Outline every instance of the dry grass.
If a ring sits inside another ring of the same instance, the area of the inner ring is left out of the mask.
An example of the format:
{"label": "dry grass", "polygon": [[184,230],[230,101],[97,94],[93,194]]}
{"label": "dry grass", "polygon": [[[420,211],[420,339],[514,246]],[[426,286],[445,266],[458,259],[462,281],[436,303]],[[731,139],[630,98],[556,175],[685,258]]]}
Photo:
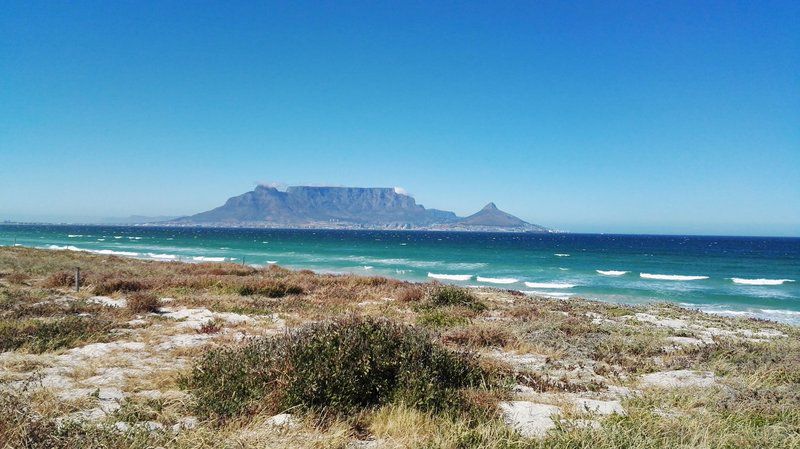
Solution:
{"label": "dry grass", "polygon": [[[795,328],[767,322],[713,317],[670,305],[623,306],[586,301],[533,298],[496,290],[442,290],[441,286],[346,275],[322,275],[272,266],[260,269],[226,263],[200,264],[144,261],[66,251],[46,251],[21,248],[0,248],[0,344],[8,351],[0,360],[0,381],[26,379],[52,368],[65,349],[99,341],[138,341],[150,349],[174,336],[209,338],[210,346],[235,351],[250,341],[238,342],[239,331],[249,336],[282,333],[270,316],[280,317],[291,328],[357,311],[373,317],[390,317],[401,325],[421,327],[453,351],[480,351],[480,368],[498,379],[531,387],[534,394],[563,398],[570,392],[577,395],[603,393],[607,384],[638,389],[637,380],[644,373],[677,369],[713,371],[719,384],[705,389],[645,390],[621,401],[628,415],[599,418],[600,428],[577,428],[572,421],[585,418],[574,412],[564,412],[565,421],[541,439],[524,439],[504,424],[494,411],[496,402],[512,397],[507,390],[464,389],[465,408],[437,410],[414,407],[400,400],[355,407],[344,419],[315,411],[290,410],[301,421],[295,429],[274,428],[265,424],[270,415],[262,411],[218,423],[202,422],[197,428],[179,432],[146,432],[141,427],[122,432],[112,429],[116,421],[155,420],[168,428],[192,411],[198,398],[177,392],[177,377],[206,355],[204,347],[184,347],[153,352],[159,363],[174,364],[133,377],[118,386],[128,395],[120,411],[97,422],[82,422],[56,427],[56,419],[86,406],[90,398],[64,402],[43,389],[0,393],[0,448],[36,447],[205,448],[260,447],[343,447],[354,439],[379,439],[384,447],[457,448],[545,448],[800,447],[800,332]],[[263,321],[234,325],[217,317],[199,328],[187,328],[156,314],[144,314],[144,328],[128,327],[132,313],[156,312],[158,298],[174,298],[164,305],[178,309],[190,307],[243,314]],[[701,337],[696,329],[673,329],[636,320],[636,312],[684,320],[725,331],[703,346],[669,347],[669,337]],[[85,362],[63,374],[73,382],[83,382],[111,368],[138,369],[133,353],[124,351]],[[532,370],[495,357],[499,354],[543,355],[544,366]],[[87,302],[96,293],[127,300],[128,309],[117,309]],[[782,332],[788,337],[754,341],[735,336],[740,330]],[[80,293],[74,292],[74,267],[79,266],[86,279]],[[159,400],[136,397],[134,393],[156,389],[165,393]],[[229,368],[242,365],[234,356]],[[323,369],[310,363],[312,373]]]}

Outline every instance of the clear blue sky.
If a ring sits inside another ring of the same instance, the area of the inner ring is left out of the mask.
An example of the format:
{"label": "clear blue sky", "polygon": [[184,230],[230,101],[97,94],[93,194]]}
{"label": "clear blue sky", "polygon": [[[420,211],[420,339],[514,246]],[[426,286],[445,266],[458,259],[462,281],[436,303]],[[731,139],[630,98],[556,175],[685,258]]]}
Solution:
{"label": "clear blue sky", "polygon": [[219,205],[228,197],[252,189],[257,182],[404,187],[423,205],[471,214],[489,201],[529,221],[572,231],[800,235],[800,2],[669,1],[659,2],[279,2],[46,2],[6,1],[0,9],[0,219],[49,219],[193,213]]}

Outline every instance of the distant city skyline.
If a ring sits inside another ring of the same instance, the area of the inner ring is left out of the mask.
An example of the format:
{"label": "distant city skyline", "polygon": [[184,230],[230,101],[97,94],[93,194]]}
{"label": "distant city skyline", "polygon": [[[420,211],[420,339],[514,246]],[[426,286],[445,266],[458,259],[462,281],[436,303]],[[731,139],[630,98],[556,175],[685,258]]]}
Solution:
{"label": "distant city skyline", "polygon": [[360,2],[328,4],[235,2],[187,6],[181,2],[81,3],[7,2],[0,15],[0,221],[89,221],[133,215],[182,216],[207,210],[262,183],[403,188],[425,207],[451,210],[465,217],[489,202],[529,222],[573,232],[759,235],[800,235],[800,56],[800,5],[796,2],[672,2],[659,4],[582,2],[425,4]]}

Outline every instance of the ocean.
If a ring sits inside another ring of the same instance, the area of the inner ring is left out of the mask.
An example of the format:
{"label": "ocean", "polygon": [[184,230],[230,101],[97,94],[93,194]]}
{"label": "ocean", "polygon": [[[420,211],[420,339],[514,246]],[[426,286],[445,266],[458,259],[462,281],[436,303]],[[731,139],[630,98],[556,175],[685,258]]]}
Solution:
{"label": "ocean", "polygon": [[575,296],[602,301],[634,304],[656,301],[666,301],[711,313],[729,316],[749,316],[800,325],[800,238],[563,234],[474,233],[454,232],[321,230],[221,229],[52,225],[0,225],[0,246],[18,245],[56,250],[84,251],[156,260],[209,261],[227,261],[261,266],[274,263],[290,268],[306,268],[321,272],[378,275],[413,281],[437,280],[469,287],[482,286],[519,290],[528,294],[560,298]]}

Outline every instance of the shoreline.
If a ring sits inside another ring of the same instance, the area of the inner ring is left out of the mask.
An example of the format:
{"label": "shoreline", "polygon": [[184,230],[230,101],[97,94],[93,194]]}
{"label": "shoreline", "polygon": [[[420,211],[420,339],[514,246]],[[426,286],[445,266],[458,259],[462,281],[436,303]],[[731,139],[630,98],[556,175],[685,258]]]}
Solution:
{"label": "shoreline", "polygon": [[[761,319],[794,326],[800,326],[800,311],[789,309],[761,308],[752,308],[741,310],[722,308],[724,304],[711,304],[705,305],[689,303],[680,300],[651,298],[644,296],[627,301],[616,301],[606,300],[600,297],[585,297],[579,293],[571,294],[565,286],[574,287],[574,284],[542,283],[532,283],[514,278],[515,284],[526,284],[515,288],[503,288],[498,285],[507,285],[506,279],[498,279],[503,282],[497,283],[495,278],[485,278],[481,281],[481,276],[474,274],[466,275],[436,274],[428,272],[427,279],[422,280],[405,277],[390,273],[369,273],[374,267],[363,267],[363,272],[354,270],[325,268],[317,269],[291,264],[287,265],[279,264],[276,260],[263,264],[246,264],[254,268],[261,268],[276,264],[297,270],[310,269],[317,273],[324,274],[367,276],[382,276],[401,281],[420,282],[442,282],[469,288],[477,288],[511,290],[531,296],[540,296],[555,299],[565,299],[572,298],[616,304],[633,305],[655,303],[668,303],[687,309],[718,316],[733,318]],[[69,245],[53,245],[34,247],[18,244],[16,246],[51,251],[68,251],[130,258],[147,261],[196,263],[213,262],[239,263],[237,258],[218,256],[184,256],[173,254],[163,254],[121,251],[106,249],[92,250]],[[675,277],[679,278],[688,277],[692,278],[690,282],[697,280],[708,280],[709,276],[689,276],[655,275],[644,273],[639,273],[643,279],[654,279]],[[796,280],[782,279],[776,284],[771,279],[757,279],[753,281],[764,281],[763,286],[772,286]],[[736,284],[737,278],[724,278]],[[465,284],[473,280],[482,284]],[[738,281],[751,281],[743,278]],[[627,271],[619,273],[631,274]]]}

